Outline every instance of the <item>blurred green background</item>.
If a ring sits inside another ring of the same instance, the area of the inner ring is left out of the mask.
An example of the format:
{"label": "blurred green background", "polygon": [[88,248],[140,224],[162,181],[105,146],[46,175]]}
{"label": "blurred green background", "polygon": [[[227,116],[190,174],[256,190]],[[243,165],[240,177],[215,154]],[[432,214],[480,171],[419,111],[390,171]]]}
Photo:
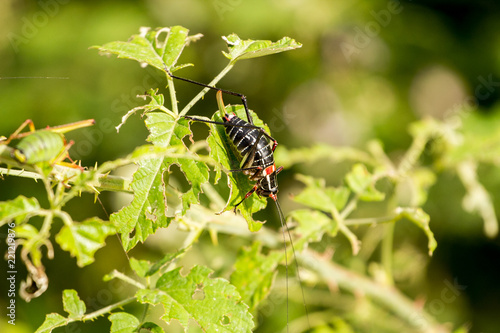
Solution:
{"label": "blurred green background", "polygon": [[[240,62],[218,86],[246,94],[250,105],[270,127],[279,144],[289,148],[309,146],[318,142],[362,148],[369,139],[379,138],[395,161],[411,142],[407,124],[426,116],[445,118],[462,106],[472,106],[474,113],[494,114],[499,112],[500,82],[500,4],[495,1],[423,1],[257,0],[113,1],[1,0],[0,7],[0,134],[9,136],[26,118],[31,118],[37,127],[52,126],[89,118],[97,119],[94,128],[74,131],[67,136],[77,141],[70,154],[88,166],[121,157],[143,143],[147,133],[139,116],[129,120],[118,135],[114,129],[126,111],[142,103],[136,96],[151,87],[163,87],[166,80],[152,69],[142,69],[136,62],[100,56],[88,47],[116,40],[125,40],[142,26],[152,27],[182,25],[205,36],[185,50],[181,61],[196,64],[176,74],[202,82],[209,82],[227,63],[220,51],[227,49],[220,36],[236,33],[243,39],[278,39],[289,36],[304,44],[301,49],[273,56]],[[439,245],[433,257],[427,259],[424,235],[403,226],[397,234],[404,240],[411,236],[415,241],[413,262],[421,280],[404,290],[411,298],[425,299],[435,306],[428,311],[441,322],[451,322],[453,326],[470,325],[470,332],[497,332],[500,325],[500,241],[484,237],[482,218],[465,212],[461,206],[464,190],[454,173],[443,172],[432,189],[425,209],[431,216],[431,226]],[[125,268],[126,261],[116,238],[109,237],[107,249],[97,252],[97,263],[78,270],[74,259],[56,247],[56,260],[45,262],[51,281],[47,293],[27,304],[18,300],[16,327],[8,326],[9,332],[31,332],[42,323],[46,312],[62,312],[61,291],[67,288],[77,289],[89,308],[107,305],[121,290],[114,290],[99,279],[111,268]],[[0,200],[11,199],[22,193],[35,196],[43,191],[41,183],[8,177],[0,182]],[[334,169],[328,162],[294,167],[294,171],[325,178],[329,184],[337,185],[346,171],[342,166]],[[68,204],[75,221],[94,215],[105,216],[91,195],[83,195],[82,200]],[[498,209],[500,189],[499,174],[495,165],[481,168],[481,180],[491,192]],[[286,197],[288,193],[295,193],[297,186],[289,170],[279,176],[285,213],[292,204]],[[105,331],[109,324],[105,318],[95,322],[71,327],[72,332]],[[442,302],[442,293],[453,280],[465,288],[450,302]],[[199,88],[177,83],[179,99],[186,102]],[[210,115],[216,108],[214,99],[206,98],[199,105],[199,114]],[[4,292],[7,288],[2,278],[0,293],[0,308],[5,309]],[[348,250],[348,245],[338,242],[340,256]],[[113,211],[108,195],[102,197],[108,210]],[[212,249],[214,255],[224,259],[223,249]],[[5,319],[2,315],[0,326],[5,333]],[[22,77],[61,77],[49,79]],[[240,103],[227,97],[225,102]]]}

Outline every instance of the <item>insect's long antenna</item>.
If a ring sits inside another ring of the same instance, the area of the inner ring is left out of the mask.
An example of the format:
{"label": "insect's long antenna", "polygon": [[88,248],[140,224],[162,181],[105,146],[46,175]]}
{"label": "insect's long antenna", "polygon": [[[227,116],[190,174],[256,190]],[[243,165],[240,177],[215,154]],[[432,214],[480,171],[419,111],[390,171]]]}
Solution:
{"label": "insect's long antenna", "polygon": [[246,96],[242,94],[228,90],[224,89],[222,89],[203,83],[189,79],[177,76],[172,74],[166,66],[165,65],[165,70],[167,74],[171,77],[175,79],[181,80],[186,82],[194,84],[220,92],[239,97],[241,100],[244,106],[247,117],[249,123],[253,125],[253,121],[248,107]]}
{"label": "insect's long antenna", "polygon": [[277,208],[282,228],[284,243],[285,258],[286,270],[285,268],[286,273],[287,305],[287,333],[288,331],[289,314],[288,307],[288,264],[286,244],[285,229],[289,237],[293,255],[294,261],[296,267],[297,273],[297,278],[301,288],[302,299],[308,323],[309,328],[310,326],[308,312],[305,297],[304,291],[302,286],[302,282],[299,271],[299,266],[296,257],[295,250],[292,239],[290,231],[285,221],[284,215],[281,208],[278,200],[276,196],[273,198]]}
{"label": "insect's long antenna", "polygon": [[29,76],[25,77],[0,77],[0,80],[13,79],[69,79],[69,77],[51,77],[33,76]]}
{"label": "insect's long antenna", "polygon": [[[285,229],[287,231],[291,242],[291,239],[290,234],[285,222],[283,213],[279,204],[278,200],[276,196],[273,197],[273,198],[277,208],[282,230],[285,258],[285,264],[286,286],[286,309],[287,321],[286,319],[287,327],[287,331],[288,333],[289,323],[289,300],[288,279],[288,260],[286,240]],[[295,258],[295,252],[293,249],[294,256]],[[293,242],[292,244],[292,250],[293,248]]]}

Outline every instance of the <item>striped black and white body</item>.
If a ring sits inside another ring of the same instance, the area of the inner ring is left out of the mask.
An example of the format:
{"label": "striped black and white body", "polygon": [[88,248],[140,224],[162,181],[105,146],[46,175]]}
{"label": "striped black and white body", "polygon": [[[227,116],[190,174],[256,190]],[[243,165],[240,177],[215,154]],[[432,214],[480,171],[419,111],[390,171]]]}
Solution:
{"label": "striped black and white body", "polygon": [[240,154],[241,160],[240,169],[231,171],[240,171],[256,182],[255,186],[251,189],[238,205],[255,191],[259,196],[270,197],[275,200],[278,190],[277,175],[283,168],[276,169],[274,158],[274,151],[277,145],[276,141],[266,133],[263,129],[243,120],[234,114],[225,114],[223,118],[226,132],[236,151]]}
{"label": "striped black and white body", "polygon": [[[287,300],[286,304],[287,308],[287,332],[288,330],[288,261],[285,229],[292,245],[293,256],[297,266],[298,267],[293,246],[293,241],[286,223],[277,197],[278,189],[277,176],[283,169],[283,167],[276,168],[274,157],[274,151],[278,145],[277,141],[273,138],[262,128],[254,125],[247,103],[245,96],[241,94],[230,91],[217,88],[209,85],[173,75],[172,75],[166,67],[166,72],[170,77],[202,86],[217,91],[217,101],[219,105],[219,109],[222,122],[202,119],[188,116],[183,117],[195,121],[224,126],[226,134],[234,149],[240,156],[240,162],[239,169],[229,170],[232,172],[241,172],[248,176],[250,180],[257,182],[254,185],[246,194],[234,207],[235,213],[238,206],[255,192],[259,196],[272,198],[275,203],[278,212],[283,234],[285,261]],[[243,104],[248,122],[243,120],[233,113],[229,114],[225,112],[225,107],[222,98],[222,93],[240,97]],[[306,304],[302,288],[301,289],[305,308]],[[300,282],[300,276],[297,270],[297,275]]]}

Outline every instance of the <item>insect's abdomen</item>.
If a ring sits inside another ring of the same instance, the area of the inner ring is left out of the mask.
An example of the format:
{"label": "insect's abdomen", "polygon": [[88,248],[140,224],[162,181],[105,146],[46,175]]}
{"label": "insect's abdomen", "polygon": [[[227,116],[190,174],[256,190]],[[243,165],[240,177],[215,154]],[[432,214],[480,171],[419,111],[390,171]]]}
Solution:
{"label": "insect's abdomen", "polygon": [[50,161],[59,155],[64,148],[65,143],[61,134],[49,131],[41,130],[27,136],[19,142],[14,153],[16,159],[21,163],[34,164],[40,162],[45,162]]}
{"label": "insect's abdomen", "polygon": [[274,164],[274,160],[272,148],[269,141],[265,136],[260,134],[261,129],[249,127],[239,127],[242,126],[252,126],[251,124],[233,115],[226,115],[224,118],[225,122],[232,125],[240,125],[238,126],[226,126],[225,129],[235,148],[239,152],[243,159],[248,154],[255,145],[255,141],[259,138],[256,149],[255,154],[253,159],[247,160],[243,168],[258,167],[266,167]]}

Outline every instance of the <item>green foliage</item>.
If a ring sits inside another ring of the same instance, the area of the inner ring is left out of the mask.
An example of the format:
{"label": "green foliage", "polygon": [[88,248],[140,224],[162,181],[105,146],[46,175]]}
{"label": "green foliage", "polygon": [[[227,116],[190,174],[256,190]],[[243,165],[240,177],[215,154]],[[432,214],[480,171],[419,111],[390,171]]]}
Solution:
{"label": "green foliage", "polygon": [[[115,270],[104,276],[105,282],[117,278],[133,290],[132,295],[108,306],[89,312],[75,290],[64,290],[62,298],[65,316],[50,312],[36,332],[48,332],[73,322],[85,322],[105,315],[111,323],[110,332],[133,332],[141,329],[163,333],[162,325],[177,321],[186,333],[191,323],[195,323],[205,332],[250,332],[257,323],[255,319],[259,308],[272,292],[279,266],[291,260],[285,256],[282,236],[286,231],[293,240],[299,263],[307,268],[307,287],[319,286],[331,288],[337,284],[355,294],[358,289],[372,301],[368,318],[375,318],[381,312],[404,323],[410,333],[425,327],[431,332],[443,332],[437,321],[418,306],[393,284],[391,260],[393,248],[393,233],[386,232],[371,249],[380,247],[382,272],[375,278],[364,274],[373,267],[351,268],[348,260],[345,267],[332,262],[328,257],[332,249],[322,244],[324,240],[338,240],[339,234],[347,239],[353,255],[361,254],[365,240],[370,240],[370,231],[362,226],[394,225],[403,220],[413,222],[428,239],[428,251],[431,256],[438,245],[430,226],[431,217],[423,209],[430,188],[436,181],[437,170],[447,168],[458,172],[467,190],[463,205],[485,217],[488,236],[496,235],[494,211],[487,192],[478,180],[476,169],[479,162],[495,163],[494,154],[478,153],[483,141],[475,139],[487,121],[470,117],[460,133],[445,122],[426,120],[415,122],[410,129],[413,141],[397,165],[387,156],[380,142],[372,141],[363,149],[314,144],[304,148],[288,149],[280,144],[275,158],[287,168],[326,160],[331,165],[342,163],[348,166],[337,186],[327,185],[327,179],[297,173],[296,178],[303,185],[293,199],[299,207],[287,212],[287,222],[291,230],[273,231],[253,216],[266,207],[267,199],[252,195],[240,205],[238,216],[230,212],[254,185],[242,172],[229,172],[240,167],[241,157],[232,147],[222,126],[211,124],[209,138],[194,142],[189,121],[184,117],[209,89],[204,88],[179,111],[174,79],[168,75],[191,64],[178,64],[184,48],[199,39],[201,35],[189,35],[187,28],[175,27],[142,30],[125,42],[113,42],[94,47],[104,54],[111,54],[154,67],[164,74],[170,101],[152,86],[143,97],[146,103],[127,112],[117,130],[136,113],[140,112],[149,133],[146,145],[138,147],[126,157],[87,169],[66,165],[45,159],[36,163],[28,159],[21,165],[12,158],[12,149],[7,142],[0,141],[0,161],[12,166],[25,168],[32,178],[41,180],[46,190],[48,204],[44,209],[37,199],[22,196],[0,203],[0,223],[14,229],[28,273],[27,282],[32,282],[42,291],[25,296],[26,301],[39,296],[49,286],[44,272],[42,247],[48,249],[46,257],[51,258],[54,220],[61,220],[63,225],[53,239],[75,258],[79,268],[94,263],[96,251],[103,247],[108,236],[118,232],[125,253],[139,246],[161,228],[176,226],[188,233],[180,249],[155,261],[130,259],[131,276]],[[215,243],[219,233],[258,239],[238,251],[229,280],[217,276],[220,272],[197,263],[181,274],[183,257],[195,247],[203,230],[208,230]],[[104,221],[95,216],[78,223],[64,210],[65,204],[83,192],[98,193],[105,190],[133,193],[131,201]],[[222,38],[228,43],[228,52],[222,52],[230,62],[209,84],[214,86],[239,61],[278,53],[299,48],[301,44],[287,37],[275,42],[264,40],[243,40],[233,34]],[[354,332],[357,322],[341,311],[326,321],[311,322],[317,332],[337,331]],[[146,314],[151,306],[162,305],[160,321],[152,322],[119,309],[128,304],[143,306]],[[111,171],[129,163],[138,167],[130,180],[111,175]],[[427,166],[419,162],[427,145],[435,145],[435,165]],[[224,172],[230,191],[227,199],[220,197],[216,185]],[[245,111],[242,105],[225,105],[223,111],[245,119]],[[487,147],[494,147],[498,136],[492,128],[480,137],[487,142]],[[174,165],[181,170],[185,186],[181,189],[172,173]],[[273,135],[255,112],[250,111],[255,124]],[[357,209],[363,205],[376,208],[367,214]],[[40,217],[43,221],[41,227],[35,227],[32,217]],[[221,122],[220,112],[215,111],[211,120]],[[466,144],[455,139],[461,135],[470,139]],[[421,320],[417,323],[409,314],[417,314]],[[243,218],[247,223],[249,232],[242,229]],[[13,174],[20,169],[9,170],[5,173]]]}
{"label": "green foliage", "polygon": [[100,248],[104,246],[104,241],[106,237],[115,233],[115,229],[109,222],[101,220],[98,218],[94,217],[79,223],[75,223],[63,226],[57,235],[56,240],[61,246],[61,248],[71,253],[71,255],[76,257],[77,259],[78,266],[82,267],[91,264],[94,260],[94,253]]}
{"label": "green foliage", "polygon": [[189,319],[193,319],[203,330],[211,332],[232,332],[239,330],[249,333],[254,325],[246,304],[241,301],[241,297],[235,287],[226,280],[220,278],[210,279],[212,271],[206,267],[196,266],[185,276],[181,276],[179,267],[159,276],[155,288],[138,290],[137,295],[138,302],[152,304],[162,304],[165,312],[161,319],[168,323],[173,319],[178,320],[186,329],[189,324]]}

